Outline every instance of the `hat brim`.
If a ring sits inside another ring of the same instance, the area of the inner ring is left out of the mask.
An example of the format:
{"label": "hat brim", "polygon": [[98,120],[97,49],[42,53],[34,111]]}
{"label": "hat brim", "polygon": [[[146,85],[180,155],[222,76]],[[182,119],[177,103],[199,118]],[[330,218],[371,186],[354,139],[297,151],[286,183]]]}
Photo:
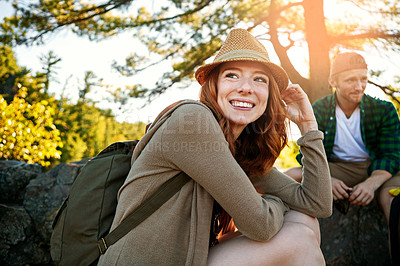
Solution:
{"label": "hat brim", "polygon": [[199,84],[203,85],[207,79],[211,71],[219,65],[226,62],[239,61],[249,61],[258,62],[266,66],[270,70],[272,75],[277,83],[280,92],[286,89],[289,83],[289,79],[287,74],[285,70],[281,67],[271,62],[266,62],[262,60],[258,60],[253,58],[233,58],[204,65],[198,68],[195,73],[195,77]]}

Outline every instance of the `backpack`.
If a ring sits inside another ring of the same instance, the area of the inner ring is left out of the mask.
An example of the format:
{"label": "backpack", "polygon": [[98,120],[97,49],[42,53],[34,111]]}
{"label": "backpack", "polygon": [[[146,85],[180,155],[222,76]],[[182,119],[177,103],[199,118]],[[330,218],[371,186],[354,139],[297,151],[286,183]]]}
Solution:
{"label": "backpack", "polygon": [[131,157],[138,140],[133,141],[117,142],[110,145],[86,163],[72,184],[69,194],[61,206],[53,222],[53,230],[50,242],[50,253],[55,265],[96,265],[100,255],[104,253],[108,247],[117,241],[141,222],[149,216],[171,197],[190,179],[183,171],[162,185],[156,192],[129,215],[111,232],[109,232],[114,217],[117,204],[117,194],[119,189],[123,184],[131,168]]}

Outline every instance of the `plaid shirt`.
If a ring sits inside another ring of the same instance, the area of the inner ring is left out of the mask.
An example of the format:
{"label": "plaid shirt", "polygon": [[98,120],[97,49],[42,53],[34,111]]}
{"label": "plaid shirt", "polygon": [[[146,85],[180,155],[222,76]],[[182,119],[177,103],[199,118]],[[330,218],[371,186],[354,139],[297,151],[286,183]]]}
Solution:
{"label": "plaid shirt", "polygon": [[[397,173],[400,169],[400,120],[395,108],[391,102],[380,100],[364,94],[359,106],[361,118],[361,131],[362,139],[367,150],[368,155],[372,161],[368,168],[368,176],[375,170],[385,170],[393,175]],[[324,138],[323,142],[328,161],[331,160],[336,131],[336,117],[335,113],[336,107],[336,94],[331,94],[317,101],[313,105],[313,109],[318,125],[319,130],[324,133]],[[298,154],[296,157],[300,164],[302,155]]]}

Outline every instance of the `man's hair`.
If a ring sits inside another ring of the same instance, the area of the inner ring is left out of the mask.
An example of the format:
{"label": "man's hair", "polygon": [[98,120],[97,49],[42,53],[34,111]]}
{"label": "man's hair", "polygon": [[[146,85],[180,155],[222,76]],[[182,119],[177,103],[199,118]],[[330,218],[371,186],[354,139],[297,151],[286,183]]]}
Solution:
{"label": "man's hair", "polygon": [[363,58],[360,54],[353,52],[345,52],[337,55],[332,64],[330,72],[330,77],[332,78],[343,72],[350,70],[357,69],[368,69],[364,57]]}

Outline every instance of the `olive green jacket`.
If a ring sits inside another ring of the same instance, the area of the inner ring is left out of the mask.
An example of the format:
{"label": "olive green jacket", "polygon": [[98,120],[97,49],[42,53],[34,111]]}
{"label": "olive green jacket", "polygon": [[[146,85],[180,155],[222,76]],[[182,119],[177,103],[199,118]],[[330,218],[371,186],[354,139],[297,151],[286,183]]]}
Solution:
{"label": "olive green jacket", "polygon": [[265,176],[253,177],[249,179],[230,153],[227,142],[218,123],[208,107],[198,102],[189,100],[181,102],[154,123],[136,147],[132,160],[132,167],[127,179],[119,192],[118,204],[112,228],[117,225],[145,199],[151,195],[158,187],[178,173],[184,170],[192,179],[181,190],[145,221],[109,248],[99,261],[99,265],[206,265],[208,254],[211,218],[214,199],[233,217],[236,227],[248,238],[258,241],[267,241],[279,231],[283,223],[284,215],[290,208],[318,217],[327,217],[331,215],[332,202],[330,176],[322,142],[323,134],[318,131],[311,131],[298,140],[304,156],[304,180],[301,185],[274,168]]}

